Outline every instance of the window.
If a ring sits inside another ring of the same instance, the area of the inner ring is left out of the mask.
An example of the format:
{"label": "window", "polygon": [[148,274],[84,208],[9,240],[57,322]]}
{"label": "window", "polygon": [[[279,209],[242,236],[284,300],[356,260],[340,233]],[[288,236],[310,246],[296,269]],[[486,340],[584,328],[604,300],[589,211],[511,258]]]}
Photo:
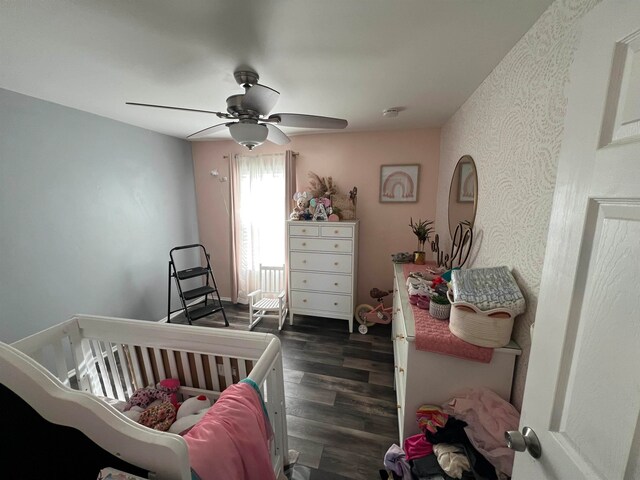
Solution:
{"label": "window", "polygon": [[247,294],[258,288],[258,273],[260,265],[285,265],[285,181],[285,154],[273,154],[271,155],[245,156],[238,155],[235,159],[237,175],[237,190],[234,194],[234,202],[236,206],[236,231],[238,302],[247,304]]}

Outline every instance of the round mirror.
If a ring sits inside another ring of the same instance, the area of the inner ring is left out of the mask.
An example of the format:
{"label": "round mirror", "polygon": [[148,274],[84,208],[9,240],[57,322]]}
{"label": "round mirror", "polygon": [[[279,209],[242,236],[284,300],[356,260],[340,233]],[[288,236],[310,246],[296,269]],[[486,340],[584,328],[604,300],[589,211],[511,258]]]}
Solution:
{"label": "round mirror", "polygon": [[459,159],[452,178],[449,195],[448,216],[449,228],[451,237],[453,238],[455,230],[460,222],[467,221],[472,227],[475,218],[477,203],[477,194],[478,184],[476,166],[471,156],[465,155]]}

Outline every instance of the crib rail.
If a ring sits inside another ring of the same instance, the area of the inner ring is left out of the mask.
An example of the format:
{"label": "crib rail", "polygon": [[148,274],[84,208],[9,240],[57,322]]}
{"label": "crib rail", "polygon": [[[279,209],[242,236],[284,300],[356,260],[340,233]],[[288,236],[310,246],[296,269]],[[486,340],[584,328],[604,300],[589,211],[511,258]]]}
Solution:
{"label": "crib rail", "polygon": [[281,466],[288,451],[280,343],[276,336],[252,332],[232,331],[199,327],[85,315],[78,315],[69,320],[14,343],[12,346],[38,361],[67,386],[99,396],[127,401],[137,388],[153,385],[166,378],[179,378],[181,386],[180,391],[181,400],[202,394],[214,401],[224,389],[248,376],[260,386],[275,436],[271,451],[275,461]]}

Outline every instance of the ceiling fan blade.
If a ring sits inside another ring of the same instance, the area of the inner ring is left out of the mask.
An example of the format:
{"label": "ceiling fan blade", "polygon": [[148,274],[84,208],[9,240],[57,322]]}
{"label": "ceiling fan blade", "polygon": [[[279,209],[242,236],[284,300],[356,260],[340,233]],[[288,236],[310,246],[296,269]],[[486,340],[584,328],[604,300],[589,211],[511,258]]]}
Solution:
{"label": "ceiling fan blade", "polygon": [[216,132],[229,125],[229,123],[221,123],[204,129],[194,133],[186,137],[188,139],[196,139],[205,137],[212,133]]}
{"label": "ceiling fan blade", "polygon": [[290,138],[276,126],[271,124],[265,124],[268,129],[268,133],[267,140],[274,143],[278,145],[282,145],[286,144],[290,142]]}
{"label": "ceiling fan blade", "polygon": [[169,109],[174,110],[189,111],[193,112],[204,113],[215,114],[219,116],[222,115],[224,116],[225,114],[221,112],[212,111],[195,109],[186,108],[170,106],[161,105],[149,104],[130,102],[124,102],[128,105],[140,106],[158,108]]}
{"label": "ceiling fan blade", "polygon": [[269,116],[268,121],[275,121],[278,125],[290,127],[313,128],[336,129],[344,129],[348,124],[347,120],[336,118],[311,115],[286,113],[278,113]]}
{"label": "ceiling fan blade", "polygon": [[256,84],[248,89],[242,99],[241,105],[244,110],[251,110],[256,112],[260,115],[267,115],[274,107],[278,100],[280,93],[275,90],[260,84]]}

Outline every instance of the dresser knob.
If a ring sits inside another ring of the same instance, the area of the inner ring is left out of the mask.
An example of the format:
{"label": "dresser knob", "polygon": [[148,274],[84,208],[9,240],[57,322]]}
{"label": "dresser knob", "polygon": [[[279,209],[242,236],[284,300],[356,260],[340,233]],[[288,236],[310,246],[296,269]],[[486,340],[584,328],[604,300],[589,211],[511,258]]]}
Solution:
{"label": "dresser knob", "polygon": [[304,242],[303,241],[302,246],[306,246],[306,242]]}
{"label": "dresser knob", "polygon": [[335,248],[339,248],[339,244],[335,244],[334,246]]}
{"label": "dresser knob", "polygon": [[338,264],[338,262],[334,262],[334,265],[337,266]]}
{"label": "dresser knob", "polygon": [[338,304],[338,302],[334,302],[334,306],[337,306]]}
{"label": "dresser knob", "polygon": [[302,263],[305,264],[308,262],[305,260],[303,260]]}
{"label": "dresser knob", "polygon": [[334,286],[338,286],[338,282],[336,282],[335,281]]}
{"label": "dresser knob", "polygon": [[306,233],[306,229],[302,229],[302,232],[305,233]]}
{"label": "dresser knob", "polygon": [[303,283],[305,283],[306,285],[307,281],[308,280],[303,280],[302,284]]}
{"label": "dresser knob", "polygon": [[336,230],[335,229],[334,234],[338,234],[339,232],[340,231]]}
{"label": "dresser knob", "polygon": [[303,299],[303,303],[306,303],[307,301],[307,299]]}

